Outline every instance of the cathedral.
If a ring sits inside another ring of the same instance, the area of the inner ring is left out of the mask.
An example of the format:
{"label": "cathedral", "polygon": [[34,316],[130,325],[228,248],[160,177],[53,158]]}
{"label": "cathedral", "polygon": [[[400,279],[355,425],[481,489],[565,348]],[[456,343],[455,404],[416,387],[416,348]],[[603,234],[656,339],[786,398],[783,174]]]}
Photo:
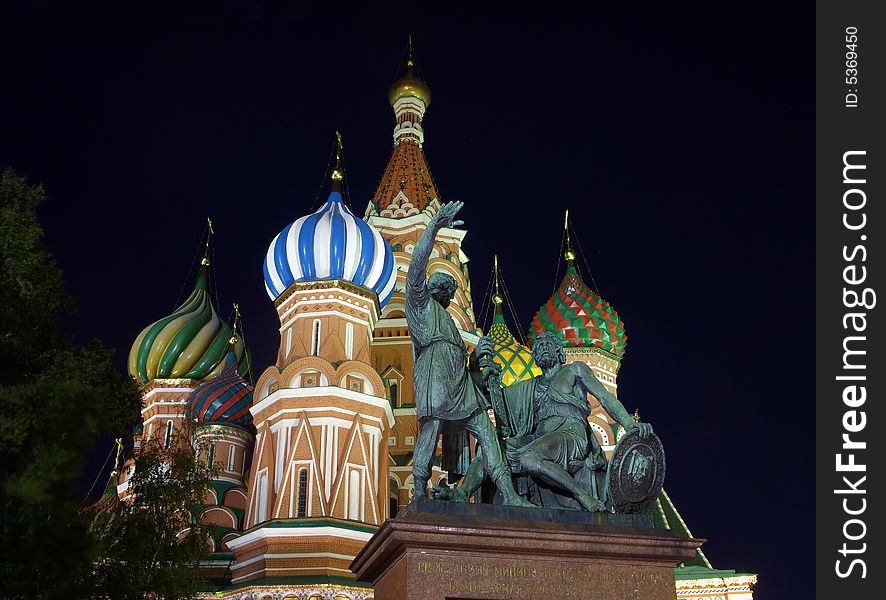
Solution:
{"label": "cathedral", "polygon": [[[362,600],[374,597],[371,587],[354,579],[348,565],[385,519],[393,517],[414,495],[411,460],[418,432],[412,387],[413,353],[405,316],[405,277],[415,243],[443,202],[425,155],[424,116],[431,102],[431,90],[417,75],[411,56],[402,75],[390,88],[388,98],[394,113],[393,152],[363,215],[354,214],[342,193],[343,168],[337,159],[320,208],[309,215],[293,215],[272,240],[252,240],[268,248],[262,267],[266,292],[279,317],[279,347],[274,365],[253,365],[236,320],[224,322],[212,300],[208,251],[188,298],[170,314],[148,325],[134,340],[128,359],[128,371],[142,387],[142,426],[135,431],[135,451],[143,440],[160,438],[168,446],[188,418],[196,422],[194,437],[218,471],[196,518],[212,527],[211,553],[202,564],[207,583],[206,598],[244,599]],[[582,279],[567,235],[565,277],[532,318],[525,346],[512,333],[505,320],[506,294],[501,293],[496,260],[491,326],[485,333],[479,327],[472,291],[464,229],[444,228],[437,237],[427,271],[444,271],[456,279],[458,290],[448,310],[466,345],[472,349],[484,333],[493,339],[504,386],[540,374],[527,347],[536,334],[551,331],[561,339],[568,361],[585,361],[609,392],[617,395],[617,378],[627,341],[624,324],[616,310]],[[700,549],[693,561],[676,567],[676,598],[751,600],[757,575],[714,568]],[[589,425],[608,456],[623,430],[593,398]],[[665,491],[649,510],[656,526],[690,538],[689,529]],[[124,468],[110,489],[125,499],[131,472]],[[437,461],[430,485],[449,483]]]}

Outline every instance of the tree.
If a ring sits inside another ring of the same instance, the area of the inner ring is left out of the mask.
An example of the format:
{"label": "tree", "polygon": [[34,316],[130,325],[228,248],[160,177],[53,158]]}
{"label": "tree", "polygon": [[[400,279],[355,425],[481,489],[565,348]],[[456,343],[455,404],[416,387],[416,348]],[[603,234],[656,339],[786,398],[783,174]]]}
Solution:
{"label": "tree", "polygon": [[184,419],[184,427],[179,428],[169,448],[165,448],[159,436],[145,442],[135,454],[128,483],[132,495],[114,505],[110,511],[96,515],[93,528],[98,544],[98,556],[92,576],[92,598],[141,599],[147,595],[168,600],[193,597],[202,584],[197,563],[209,553],[208,541],[212,527],[194,522],[215,469],[199,458],[205,449],[192,447],[193,429],[188,419]]}
{"label": "tree", "polygon": [[120,435],[137,417],[141,401],[134,381],[120,374],[112,363],[112,353],[96,341],[82,348],[60,334],[59,317],[74,310],[76,304],[63,290],[62,274],[43,242],[43,231],[37,219],[36,207],[47,199],[43,186],[32,186],[9,169],[0,177],[0,407],[0,509],[3,515],[0,530],[0,596],[7,598],[83,597],[91,568],[93,545],[87,522],[80,512],[83,501],[74,481],[84,468],[90,448],[101,435]]}

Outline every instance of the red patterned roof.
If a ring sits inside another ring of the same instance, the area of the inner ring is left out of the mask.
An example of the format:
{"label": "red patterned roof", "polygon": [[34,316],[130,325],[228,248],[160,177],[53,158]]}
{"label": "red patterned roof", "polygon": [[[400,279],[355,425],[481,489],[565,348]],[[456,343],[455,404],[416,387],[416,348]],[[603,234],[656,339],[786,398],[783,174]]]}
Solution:
{"label": "red patterned roof", "polygon": [[[375,212],[381,216],[398,218],[417,214],[429,207],[434,208],[432,201],[439,201],[438,192],[422,148],[416,143],[410,140],[402,140],[395,147],[373,198]],[[404,196],[399,196],[401,191]]]}

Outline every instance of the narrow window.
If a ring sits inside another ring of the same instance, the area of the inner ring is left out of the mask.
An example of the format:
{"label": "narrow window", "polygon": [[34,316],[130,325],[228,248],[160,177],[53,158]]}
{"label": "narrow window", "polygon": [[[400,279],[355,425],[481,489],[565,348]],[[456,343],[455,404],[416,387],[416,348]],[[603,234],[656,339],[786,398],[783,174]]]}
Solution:
{"label": "narrow window", "polygon": [[311,355],[315,356],[319,356],[320,334],[320,326],[321,324],[319,319],[313,321],[312,334]]}
{"label": "narrow window", "polygon": [[398,380],[392,380],[389,385],[390,402],[393,407],[399,407],[398,396]]}
{"label": "narrow window", "polygon": [[216,445],[214,442],[210,444],[208,454],[208,464],[210,468],[214,465],[216,450]]}
{"label": "narrow window", "polygon": [[360,472],[356,469],[352,469],[349,476],[348,501],[348,510],[347,519],[360,520],[360,506],[361,502],[360,485]]}
{"label": "narrow window", "polygon": [[230,472],[234,472],[235,454],[235,446],[231,445],[229,448],[228,464],[227,469]]}
{"label": "narrow window", "polygon": [[268,483],[268,478],[266,473],[262,473],[259,480],[259,486],[257,518],[256,523],[260,523],[267,520]]}
{"label": "narrow window", "polygon": [[164,448],[168,449],[171,445],[172,440],[173,422],[171,419],[167,423],[166,431],[164,439]]}
{"label": "narrow window", "polygon": [[349,361],[353,359],[353,351],[354,331],[354,327],[353,323],[346,323],[346,334],[345,345],[346,357]]}
{"label": "narrow window", "polygon": [[298,492],[297,517],[303,517],[307,516],[307,493],[308,473],[306,468],[299,469]]}

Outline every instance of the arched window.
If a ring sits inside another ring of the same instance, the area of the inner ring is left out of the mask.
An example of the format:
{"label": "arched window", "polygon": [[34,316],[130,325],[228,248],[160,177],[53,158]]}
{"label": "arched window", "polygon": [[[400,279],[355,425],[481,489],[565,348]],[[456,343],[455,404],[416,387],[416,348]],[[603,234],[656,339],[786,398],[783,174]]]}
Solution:
{"label": "arched window", "polygon": [[398,381],[396,380],[391,380],[389,387],[389,400],[392,407],[399,407],[399,399],[398,394],[399,390]]}
{"label": "arched window", "polygon": [[207,463],[210,468],[214,465],[216,450],[216,445],[214,442],[210,444],[208,452],[208,459]]}
{"label": "arched window", "polygon": [[308,478],[308,472],[306,468],[299,469],[298,486],[297,517],[303,517],[307,516],[307,500],[308,492],[307,488]]}
{"label": "arched window", "polygon": [[313,320],[312,332],[311,355],[315,356],[319,356],[320,336],[320,331],[321,323],[319,319]]}
{"label": "arched window", "polygon": [[173,421],[169,420],[167,423],[165,435],[164,440],[164,448],[169,449],[172,443]]}

